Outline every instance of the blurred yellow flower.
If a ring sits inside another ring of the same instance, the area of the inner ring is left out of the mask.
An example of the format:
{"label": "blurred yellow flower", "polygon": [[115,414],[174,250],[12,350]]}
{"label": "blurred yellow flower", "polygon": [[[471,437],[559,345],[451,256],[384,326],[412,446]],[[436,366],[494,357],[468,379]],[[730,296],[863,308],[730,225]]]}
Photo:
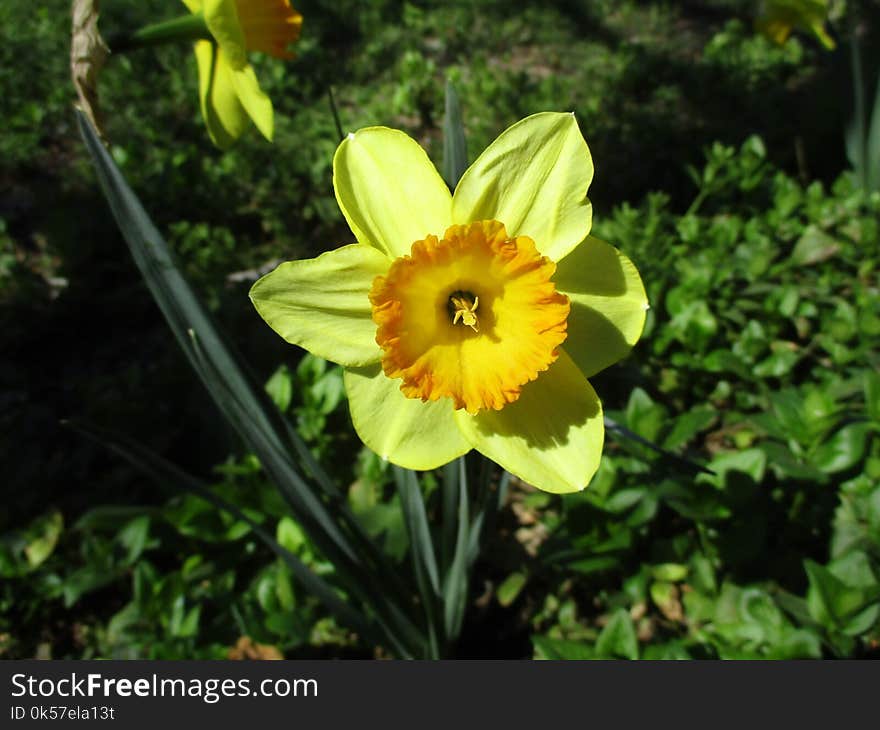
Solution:
{"label": "blurred yellow flower", "polygon": [[260,51],[281,59],[294,57],[287,47],[298,39],[303,18],[290,4],[289,0],[182,0],[192,13],[202,13],[213,40],[198,40],[194,46],[198,65],[201,109],[212,141],[219,147],[226,148],[239,137],[251,120],[269,141],[273,136],[273,109],[271,101],[261,89],[246,54],[250,51]]}
{"label": "blurred yellow flower", "polygon": [[824,25],[828,15],[829,5],[828,0],[764,0],[755,22],[758,30],[777,44],[783,44],[795,28],[813,34],[827,50],[833,50],[836,44],[826,31]]}
{"label": "blurred yellow flower", "polygon": [[542,113],[526,118],[502,133],[464,174],[452,195],[423,150],[403,132],[383,127],[368,127],[346,137],[334,156],[334,188],[339,205],[357,241],[310,260],[286,262],[254,284],[250,296],[261,317],[286,340],[342,365],[353,423],[361,439],[382,457],[405,468],[431,470],[475,448],[521,479],[550,492],[569,492],[585,488],[598,467],[605,437],[601,405],[587,378],[623,357],[640,336],[648,306],[642,282],[634,265],[609,244],[589,235],[593,212],[586,194],[593,175],[592,157],[572,114]]}

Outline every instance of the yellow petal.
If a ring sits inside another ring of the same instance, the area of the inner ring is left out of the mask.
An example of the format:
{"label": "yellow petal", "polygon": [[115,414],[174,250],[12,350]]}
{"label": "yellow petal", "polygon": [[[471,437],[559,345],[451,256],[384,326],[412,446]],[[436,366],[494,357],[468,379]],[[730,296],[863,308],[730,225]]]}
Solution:
{"label": "yellow petal", "polygon": [[473,416],[462,410],[455,411],[456,419],[463,433],[473,447],[521,479],[544,491],[559,493],[578,491],[586,487],[599,466],[604,438],[604,425],[601,405],[593,387],[563,350],[554,364],[534,381],[524,387],[518,400],[499,411],[486,410]]}
{"label": "yellow petal", "polygon": [[210,136],[215,145],[221,148],[227,148],[239,137],[248,125],[248,115],[239,100],[230,76],[231,70],[225,62],[222,52],[211,41],[196,41],[194,48],[198,66],[200,106]]}
{"label": "yellow petal", "polygon": [[417,470],[425,470],[438,467],[469,451],[471,447],[462,435],[454,419],[451,404],[446,400],[426,403],[405,397],[399,389],[400,381],[387,378],[378,364],[367,368],[345,370],[344,379],[352,420],[359,437],[372,450],[383,458],[399,466]]}
{"label": "yellow petal", "polygon": [[182,0],[191,13],[196,13],[202,10],[203,0]]}
{"label": "yellow petal", "polygon": [[237,70],[243,69],[248,63],[246,54],[245,35],[239,19],[235,0],[204,0],[203,5],[205,22],[211,34],[215,39],[218,45],[222,48],[231,67]]}
{"label": "yellow petal", "polygon": [[271,99],[261,90],[253,68],[248,64],[241,69],[229,69],[229,75],[241,105],[259,130],[267,140],[272,141],[273,137],[273,109]]}
{"label": "yellow petal", "polygon": [[376,326],[372,320],[368,293],[372,280],[386,271],[390,262],[381,252],[360,244],[352,244],[323,254],[314,259],[284,263],[255,283],[250,292],[250,298],[262,318],[288,342],[298,345],[323,358],[347,366],[360,366],[378,362],[382,353],[375,340]]}
{"label": "yellow petal", "polygon": [[541,253],[558,262],[587,236],[591,226],[592,207],[586,196],[593,174],[592,156],[572,114],[547,112],[533,115],[511,126],[492,143],[463,175],[455,191],[453,201],[453,222],[460,223],[489,219],[501,221],[511,236],[527,236],[533,239]]}
{"label": "yellow petal", "polygon": [[357,240],[375,247],[394,257],[408,254],[413,243],[431,234],[442,235],[451,220],[451,196],[444,182],[422,148],[403,132],[383,127],[369,127],[349,135],[338,147],[333,163],[334,174],[333,181],[337,201]]}
{"label": "yellow petal", "polygon": [[644,287],[638,272],[632,262],[610,244],[590,236],[557,266],[555,281],[558,290],[568,296],[572,305],[568,320],[568,337],[564,348],[587,378],[624,357],[638,340],[644,327],[648,303]]}

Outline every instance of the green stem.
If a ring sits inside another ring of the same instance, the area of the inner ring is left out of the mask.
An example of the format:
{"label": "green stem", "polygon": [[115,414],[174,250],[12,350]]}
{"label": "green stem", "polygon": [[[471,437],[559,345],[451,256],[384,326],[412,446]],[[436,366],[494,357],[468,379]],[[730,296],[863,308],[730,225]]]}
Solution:
{"label": "green stem", "polygon": [[334,121],[336,129],[340,142],[345,139],[346,136],[343,130],[338,111],[332,86],[328,86],[328,95],[330,108]]}
{"label": "green stem", "polygon": [[202,13],[184,15],[171,20],[147,25],[133,32],[122,32],[109,36],[107,43],[112,53],[118,54],[153,46],[172,43],[194,42],[200,40],[212,38],[206,24]]}
{"label": "green stem", "polygon": [[705,199],[708,192],[703,187],[699,192],[685,213],[685,217],[690,215],[694,215],[700,207]]}

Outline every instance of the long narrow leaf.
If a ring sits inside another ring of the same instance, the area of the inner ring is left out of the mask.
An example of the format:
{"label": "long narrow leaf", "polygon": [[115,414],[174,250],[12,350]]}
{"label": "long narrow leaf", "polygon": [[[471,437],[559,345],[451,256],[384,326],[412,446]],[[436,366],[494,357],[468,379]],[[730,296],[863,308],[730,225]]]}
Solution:
{"label": "long narrow leaf", "polygon": [[430,581],[430,585],[435,595],[440,596],[438,571],[424,501],[418,481],[414,472],[395,467],[395,472],[406,524],[410,539],[412,551]]}
{"label": "long narrow leaf", "polygon": [[[171,252],[84,116],[80,114],[78,120],[83,137],[92,156],[103,190],[136,263],[185,354],[220,409],[258,457],[264,469],[281,491],[297,518],[319,549],[333,564],[353,595],[372,607],[377,621],[396,633],[392,643],[407,643],[413,654],[425,641],[417,628],[407,617],[407,597],[393,568],[344,508],[331,511],[327,503],[339,502],[339,493],[323,494],[320,486],[307,482],[298,471],[290,455],[290,445],[301,454],[306,448],[292,430],[287,429],[263,391],[251,381],[176,266]],[[322,474],[319,483],[327,484],[329,478]],[[321,470],[315,463],[309,463],[310,470]]]}
{"label": "long narrow leaf", "polygon": [[880,190],[880,73],[878,76],[870,120],[865,120],[869,123],[866,141],[866,172],[867,192],[872,192]]}
{"label": "long narrow leaf", "polygon": [[445,97],[445,111],[443,125],[443,177],[450,189],[454,189],[467,167],[467,158],[466,141],[460,105],[457,93],[451,81],[447,79]]}
{"label": "long narrow leaf", "polygon": [[440,570],[444,575],[449,571],[453,558],[458,530],[457,514],[458,510],[460,476],[464,471],[460,462],[466,457],[459,457],[459,459],[448,463],[442,468],[441,495],[441,530],[440,553]]}
{"label": "long narrow leaf", "polygon": [[496,515],[505,502],[508,487],[511,476],[509,472],[504,471],[501,475],[497,488],[493,490],[488,488],[488,475],[487,478],[487,486],[481,489],[483,497],[478,501],[479,507],[471,526],[467,551],[469,567],[474,563],[479,554],[480,546],[483,535],[490,532],[494,525]]}
{"label": "long narrow leaf", "polygon": [[425,613],[430,651],[429,658],[439,658],[439,645],[437,611],[437,600],[440,595],[440,587],[433,542],[431,537],[423,498],[417,477],[413,471],[394,467],[394,474],[403,512],[404,522],[408,535],[416,580]]}
{"label": "long narrow leaf", "polygon": [[468,584],[468,547],[470,539],[470,525],[467,478],[464,457],[460,457],[455,463],[459,473],[457,481],[458,491],[458,528],[454,556],[444,582],[444,622],[447,641],[455,640],[460,632],[467,600]]}
{"label": "long narrow leaf", "polygon": [[853,25],[850,31],[850,58],[853,86],[853,115],[846,127],[845,136],[847,155],[854,170],[861,186],[866,189],[868,184],[867,156],[867,130],[864,77],[860,44],[858,38],[858,33]]}

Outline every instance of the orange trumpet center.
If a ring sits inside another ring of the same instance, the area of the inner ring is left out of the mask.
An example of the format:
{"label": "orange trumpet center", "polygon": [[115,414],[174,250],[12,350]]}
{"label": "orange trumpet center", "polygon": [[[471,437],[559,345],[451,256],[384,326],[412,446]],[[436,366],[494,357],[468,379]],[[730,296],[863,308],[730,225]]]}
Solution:
{"label": "orange trumpet center", "polygon": [[408,397],[434,401],[449,396],[456,409],[464,408],[472,414],[486,408],[499,409],[518,398],[523,385],[534,379],[558,357],[558,347],[565,339],[570,304],[567,297],[557,291],[551,279],[557,266],[539,253],[530,237],[509,238],[503,225],[496,220],[451,226],[440,240],[432,234],[412,245],[411,254],[394,260],[386,275],[375,278],[370,293],[373,320],[378,326],[376,340],[383,350],[382,366],[387,377],[402,379],[401,391]]}

